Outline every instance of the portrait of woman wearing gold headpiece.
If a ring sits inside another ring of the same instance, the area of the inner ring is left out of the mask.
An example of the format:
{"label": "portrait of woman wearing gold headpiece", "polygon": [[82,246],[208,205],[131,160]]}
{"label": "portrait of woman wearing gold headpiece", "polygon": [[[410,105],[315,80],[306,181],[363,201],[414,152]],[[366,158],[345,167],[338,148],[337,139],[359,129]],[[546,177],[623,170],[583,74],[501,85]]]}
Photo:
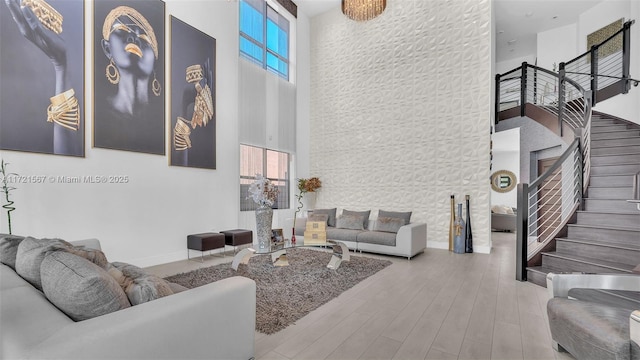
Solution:
{"label": "portrait of woman wearing gold headpiece", "polygon": [[83,61],[84,57],[83,20],[84,12],[82,3],[57,0],[5,0],[0,7],[0,52],[2,57],[0,67],[0,149],[26,151],[61,155],[84,156],[84,72]]}
{"label": "portrait of woman wearing gold headpiece", "polygon": [[95,58],[94,81],[94,147],[96,147],[165,155],[164,115],[164,3],[160,1],[128,1],[95,1],[95,38],[94,54]]}

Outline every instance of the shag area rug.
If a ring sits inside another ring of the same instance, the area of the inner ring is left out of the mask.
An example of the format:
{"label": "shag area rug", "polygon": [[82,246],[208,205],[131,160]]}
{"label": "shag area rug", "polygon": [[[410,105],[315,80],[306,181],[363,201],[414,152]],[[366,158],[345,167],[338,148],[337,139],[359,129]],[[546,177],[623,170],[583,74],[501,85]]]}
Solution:
{"label": "shag area rug", "polygon": [[272,334],[281,330],[346,290],[391,264],[391,261],[374,259],[352,255],[349,261],[344,261],[336,271],[326,267],[332,255],[328,252],[306,249],[288,249],[287,254],[289,266],[276,267],[272,265],[270,255],[261,255],[252,257],[247,265],[240,264],[237,272],[232,269],[229,263],[221,264],[167,277],[166,280],[179,284],[188,288],[193,288],[232,276],[242,276],[252,279],[256,282],[256,331],[267,334]]}

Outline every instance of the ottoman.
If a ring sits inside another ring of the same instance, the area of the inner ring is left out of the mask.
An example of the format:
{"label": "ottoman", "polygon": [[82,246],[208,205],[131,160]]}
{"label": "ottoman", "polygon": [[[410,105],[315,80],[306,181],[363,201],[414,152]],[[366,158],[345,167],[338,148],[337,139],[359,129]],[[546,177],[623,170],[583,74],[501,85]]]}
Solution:
{"label": "ottoman", "polygon": [[251,244],[253,240],[252,235],[252,230],[237,229],[231,230],[221,231],[222,234],[224,234],[224,238],[225,244],[234,247],[234,253],[235,255],[236,247],[238,246],[247,244]]}
{"label": "ottoman", "polygon": [[204,261],[202,253],[203,252],[226,247],[225,246],[225,235],[218,233],[203,233],[199,234],[195,234],[189,235],[187,237],[188,259],[190,259],[189,251],[192,250],[201,251],[201,262]]}

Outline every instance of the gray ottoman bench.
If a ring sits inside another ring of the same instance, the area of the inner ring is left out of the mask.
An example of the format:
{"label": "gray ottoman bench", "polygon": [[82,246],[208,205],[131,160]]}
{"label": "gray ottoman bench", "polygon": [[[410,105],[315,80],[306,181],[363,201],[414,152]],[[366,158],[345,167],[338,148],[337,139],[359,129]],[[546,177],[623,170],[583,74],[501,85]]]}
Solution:
{"label": "gray ottoman bench", "polygon": [[237,247],[242,245],[251,244],[253,240],[252,234],[252,230],[237,229],[229,230],[221,231],[222,234],[224,234],[225,244],[233,247],[234,249],[234,255]]}

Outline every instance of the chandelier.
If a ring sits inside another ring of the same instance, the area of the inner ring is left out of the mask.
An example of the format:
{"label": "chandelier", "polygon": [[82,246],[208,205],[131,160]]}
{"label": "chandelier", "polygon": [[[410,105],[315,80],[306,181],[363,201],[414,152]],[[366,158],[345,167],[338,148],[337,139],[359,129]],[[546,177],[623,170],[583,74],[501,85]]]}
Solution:
{"label": "chandelier", "polygon": [[386,9],[386,0],[342,0],[342,12],[349,18],[356,21],[364,21],[372,19],[381,14]]}

